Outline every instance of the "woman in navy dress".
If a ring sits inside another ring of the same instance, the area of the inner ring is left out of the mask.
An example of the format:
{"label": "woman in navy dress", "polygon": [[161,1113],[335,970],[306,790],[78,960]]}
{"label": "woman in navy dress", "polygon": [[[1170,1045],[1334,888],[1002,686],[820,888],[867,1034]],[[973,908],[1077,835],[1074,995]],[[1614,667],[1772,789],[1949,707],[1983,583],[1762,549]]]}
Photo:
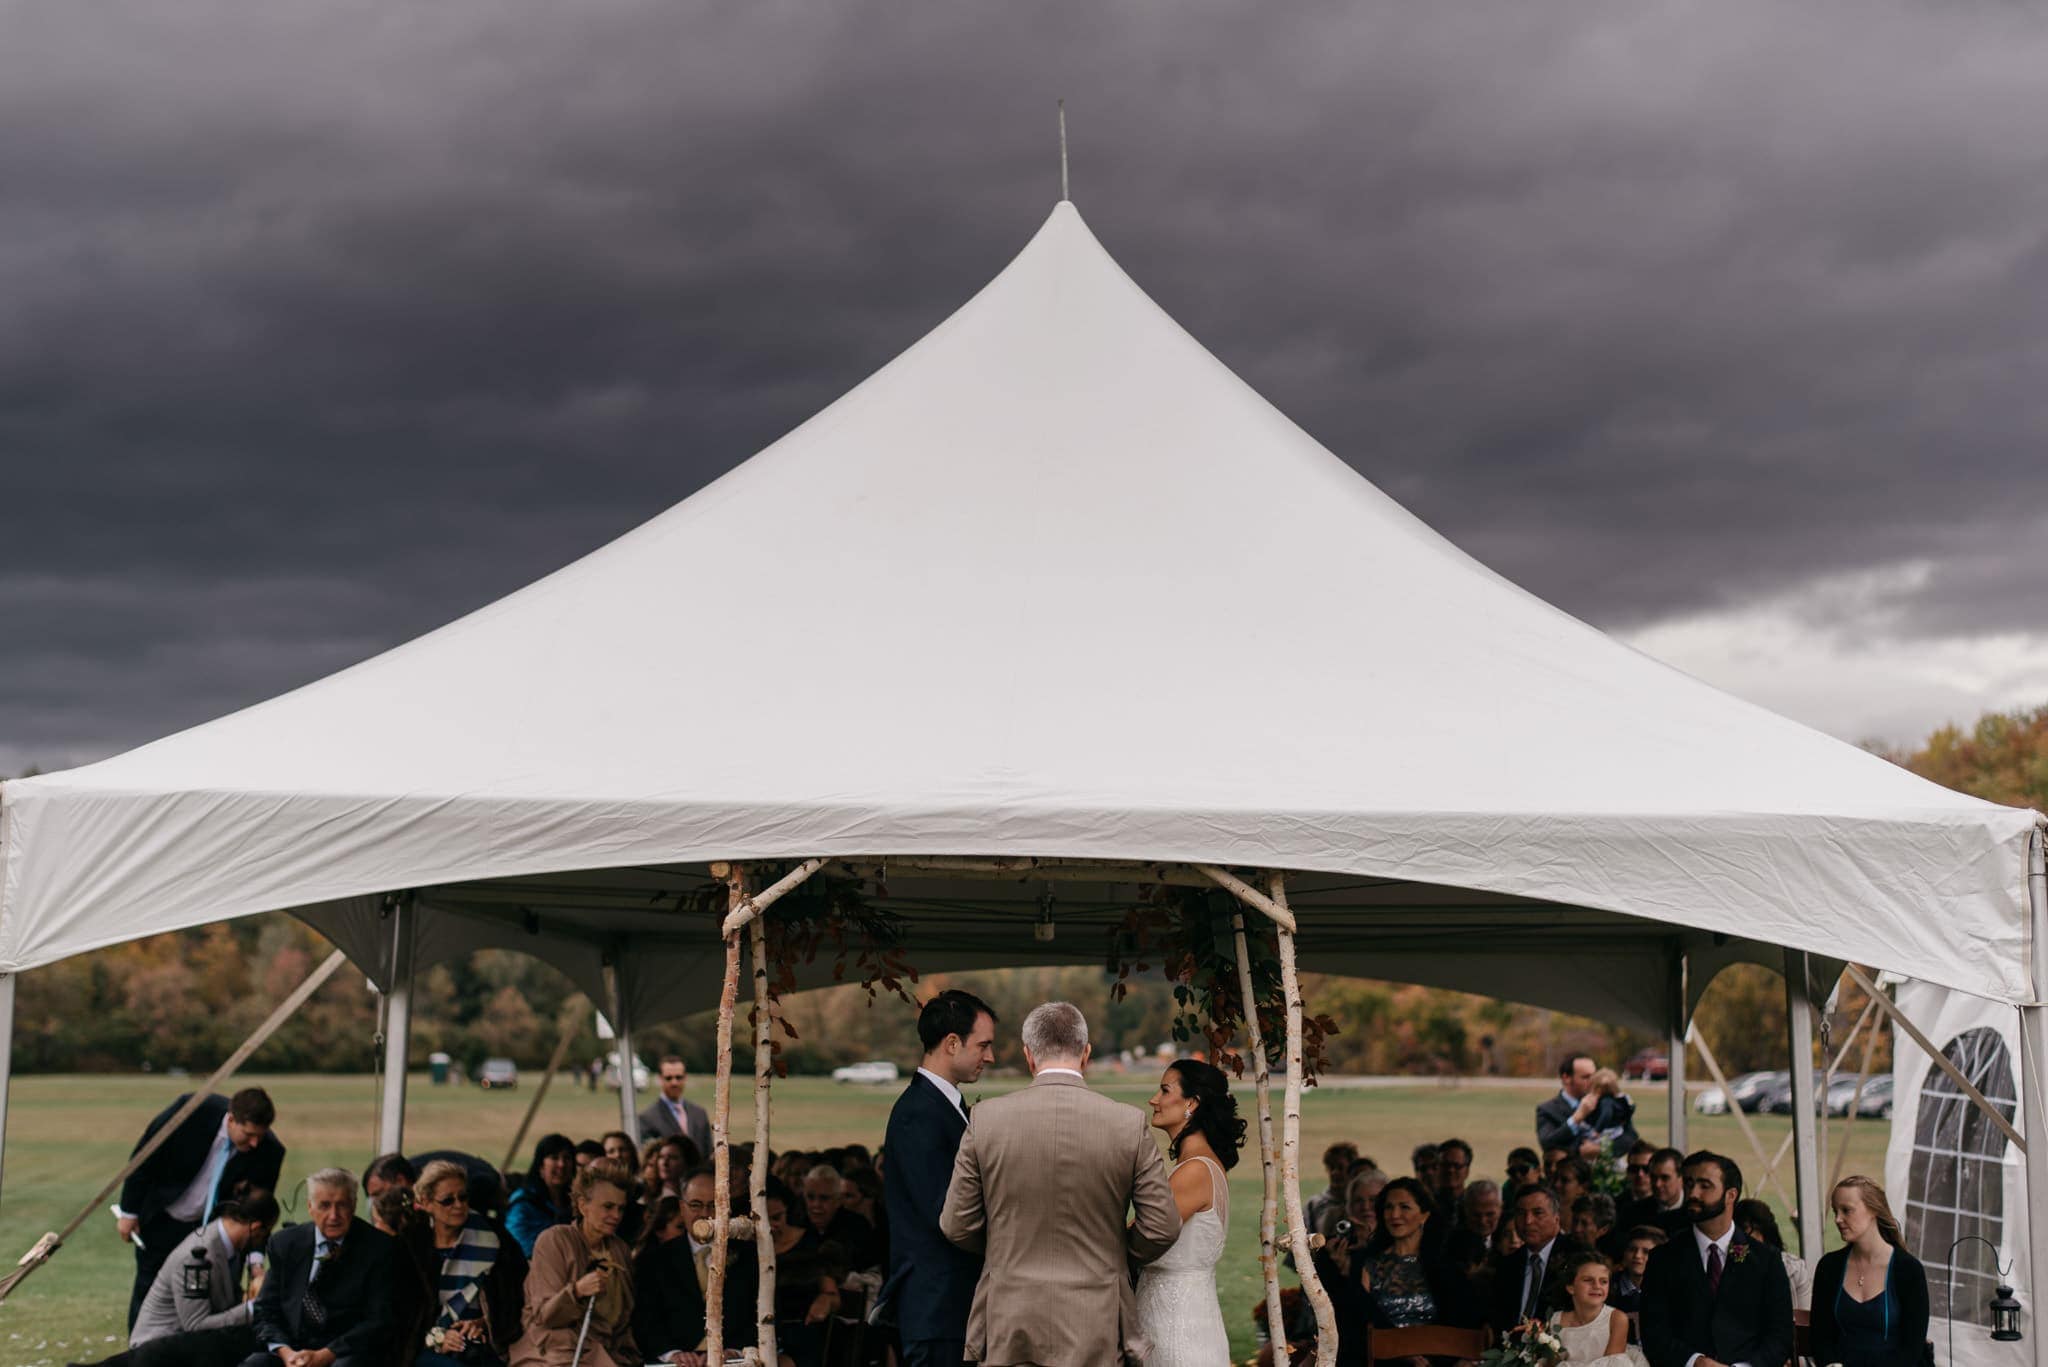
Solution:
{"label": "woman in navy dress", "polygon": [[1835,1185],[1829,1205],[1844,1246],[1821,1257],[1814,1271],[1810,1329],[1810,1355],[1815,1362],[1853,1367],[1918,1367],[1928,1339],[1929,1301],[1924,1266],[1905,1250],[1899,1225],[1879,1184],[1864,1176],[1851,1176]]}

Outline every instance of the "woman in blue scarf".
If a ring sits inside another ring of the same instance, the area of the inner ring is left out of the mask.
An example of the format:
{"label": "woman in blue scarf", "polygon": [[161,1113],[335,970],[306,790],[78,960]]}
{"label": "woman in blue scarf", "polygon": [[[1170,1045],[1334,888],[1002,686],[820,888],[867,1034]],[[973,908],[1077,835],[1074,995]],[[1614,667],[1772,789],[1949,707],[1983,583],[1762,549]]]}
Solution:
{"label": "woman in blue scarf", "polygon": [[543,1136],[536,1145],[532,1164],[518,1189],[514,1193],[506,1210],[505,1225],[529,1260],[536,1241],[543,1230],[573,1220],[569,1199],[570,1184],[575,1175],[574,1142],[565,1135],[554,1133]]}
{"label": "woman in blue scarf", "polygon": [[415,1367],[459,1367],[463,1364],[500,1364],[519,1333],[527,1261],[515,1244],[502,1237],[486,1216],[470,1212],[467,1172],[460,1164],[444,1160],[428,1163],[414,1188],[414,1212],[400,1236],[415,1278],[408,1314],[400,1313],[400,1346]]}

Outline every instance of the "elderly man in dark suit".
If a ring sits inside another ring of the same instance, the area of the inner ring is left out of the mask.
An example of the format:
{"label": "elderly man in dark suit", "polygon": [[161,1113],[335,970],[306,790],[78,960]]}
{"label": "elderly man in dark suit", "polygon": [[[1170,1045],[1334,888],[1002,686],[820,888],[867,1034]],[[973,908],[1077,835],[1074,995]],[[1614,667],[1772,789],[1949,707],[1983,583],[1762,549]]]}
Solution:
{"label": "elderly man in dark suit", "polygon": [[1641,1324],[1643,1347],[1652,1367],[1782,1367],[1791,1357],[1794,1341],[1792,1290],[1779,1252],[1749,1240],[1734,1223],[1733,1211],[1742,1189],[1741,1171],[1731,1159],[1700,1150],[1685,1159],[1686,1208],[1693,1227],[1651,1253],[1642,1293]]}
{"label": "elderly man in dark suit", "polygon": [[1516,1252],[1498,1261],[1491,1286],[1486,1319],[1496,1333],[1504,1335],[1525,1320],[1546,1318],[1553,1310],[1562,1308],[1563,1268],[1570,1255],[1583,1249],[1563,1228],[1563,1213],[1559,1197],[1553,1189],[1532,1182],[1515,1190],[1511,1217],[1522,1245]]}
{"label": "elderly man in dark suit", "polygon": [[697,1148],[696,1163],[708,1160],[713,1152],[709,1116],[702,1107],[684,1097],[688,1067],[679,1055],[667,1055],[657,1064],[659,1093],[636,1117],[640,1143],[680,1135]]}
{"label": "elderly man in dark suit", "polygon": [[376,1367],[410,1360],[415,1352],[403,1352],[392,1342],[396,1277],[393,1239],[356,1217],[357,1182],[348,1171],[332,1167],[313,1174],[307,1181],[309,1222],[276,1232],[269,1241],[269,1266],[252,1312],[253,1329],[264,1350],[244,1359],[243,1367]]}
{"label": "elderly man in dark suit", "polygon": [[[261,1088],[247,1088],[228,1098],[209,1094],[158,1149],[125,1180],[116,1209],[117,1232],[124,1241],[140,1238],[128,1317],[131,1330],[152,1283],[168,1256],[195,1230],[213,1218],[214,1208],[243,1183],[250,1189],[275,1191],[286,1149],[272,1132],[276,1107]],[[132,1151],[138,1151],[166,1125],[191,1096],[185,1093],[152,1119]]]}
{"label": "elderly man in dark suit", "polygon": [[940,1230],[940,1219],[968,1115],[961,1088],[976,1081],[992,1058],[996,1016],[986,1004],[967,992],[951,990],[937,994],[922,1008],[917,1025],[924,1059],[892,1111],[885,1138],[884,1199],[890,1233],[888,1281],[881,1298],[894,1303],[906,1367],[960,1367],[968,1319],[982,1260],[952,1245]]}

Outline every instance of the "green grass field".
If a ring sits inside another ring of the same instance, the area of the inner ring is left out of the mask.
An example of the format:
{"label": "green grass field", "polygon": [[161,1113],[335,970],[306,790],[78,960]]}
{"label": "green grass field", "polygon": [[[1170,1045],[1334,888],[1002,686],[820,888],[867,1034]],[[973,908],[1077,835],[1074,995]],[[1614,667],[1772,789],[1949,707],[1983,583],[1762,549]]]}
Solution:
{"label": "green grass field", "polygon": [[[0,1203],[0,1267],[7,1267],[45,1231],[56,1229],[119,1168],[147,1118],[180,1090],[170,1080],[121,1076],[61,1076],[20,1078],[13,1084]],[[1508,1148],[1531,1142],[1533,1106],[1551,1090],[1546,1083],[1393,1084],[1335,1085],[1310,1091],[1304,1103],[1303,1150],[1310,1174],[1325,1143],[1352,1138],[1391,1171],[1405,1171],[1411,1146],[1457,1134],[1478,1149],[1473,1176],[1497,1177]],[[102,1212],[0,1307],[0,1367],[22,1367],[104,1357],[120,1347],[133,1259]],[[330,1163],[358,1169],[372,1153],[374,1090],[369,1077],[286,1075],[243,1079],[269,1087],[279,1106],[278,1132],[288,1147],[285,1186]],[[773,1137],[778,1148],[879,1142],[898,1087],[855,1087],[804,1077],[777,1085]],[[422,1076],[412,1082],[407,1129],[409,1151],[453,1146],[500,1161],[530,1098],[530,1091],[484,1093],[471,1088],[431,1087]],[[1251,1352],[1250,1308],[1259,1297],[1256,1260],[1259,1165],[1250,1161],[1233,1173],[1230,1245],[1220,1272],[1220,1292],[1239,1359]],[[616,1100],[561,1083],[550,1092],[533,1133],[558,1130],[579,1138],[617,1127]],[[1726,1150],[1750,1171],[1756,1166],[1732,1119],[1693,1117],[1691,1142]],[[1881,1174],[1886,1125],[1863,1121],[1852,1133],[1849,1170]],[[1093,1084],[1116,1098],[1138,1104],[1154,1085],[1153,1076],[1098,1074]],[[1661,1087],[1637,1087],[1644,1136],[1661,1142],[1664,1099]],[[1785,1117],[1757,1116],[1752,1118],[1766,1147],[1774,1151],[1790,1123]],[[744,1086],[737,1098],[736,1139],[751,1135],[751,1094]],[[1014,1081],[993,1081],[969,1090],[970,1098],[1006,1090]],[[709,1078],[693,1078],[690,1095],[708,1104]],[[287,1191],[292,1207],[303,1208],[301,1195]]]}

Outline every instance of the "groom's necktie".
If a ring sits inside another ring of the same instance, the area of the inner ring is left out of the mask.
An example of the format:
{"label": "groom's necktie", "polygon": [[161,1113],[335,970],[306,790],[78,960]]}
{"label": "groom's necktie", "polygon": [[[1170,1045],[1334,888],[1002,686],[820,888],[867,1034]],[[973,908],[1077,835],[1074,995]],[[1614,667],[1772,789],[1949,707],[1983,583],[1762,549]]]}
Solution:
{"label": "groom's necktie", "polygon": [[1717,1295],[1722,1278],[1723,1270],[1723,1262],[1719,1244],[1709,1244],[1706,1266],[1706,1275],[1711,1291]]}

